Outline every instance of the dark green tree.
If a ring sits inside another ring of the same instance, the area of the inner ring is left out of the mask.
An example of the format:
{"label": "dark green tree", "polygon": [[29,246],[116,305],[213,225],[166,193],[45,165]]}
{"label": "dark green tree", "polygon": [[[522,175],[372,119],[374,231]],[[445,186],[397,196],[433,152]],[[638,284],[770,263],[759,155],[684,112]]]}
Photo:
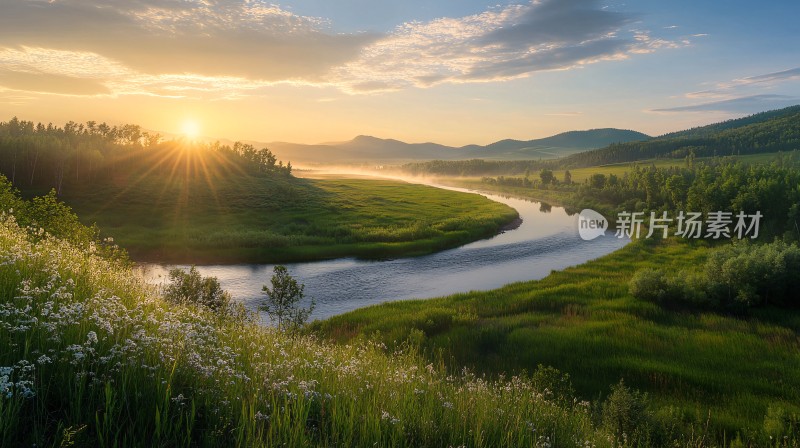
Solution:
{"label": "dark green tree", "polygon": [[543,184],[546,185],[553,183],[554,177],[552,170],[548,169],[542,169],[539,175]]}
{"label": "dark green tree", "polygon": [[597,189],[601,189],[605,187],[606,183],[606,176],[600,173],[596,173],[590,177],[589,182],[590,186]]}

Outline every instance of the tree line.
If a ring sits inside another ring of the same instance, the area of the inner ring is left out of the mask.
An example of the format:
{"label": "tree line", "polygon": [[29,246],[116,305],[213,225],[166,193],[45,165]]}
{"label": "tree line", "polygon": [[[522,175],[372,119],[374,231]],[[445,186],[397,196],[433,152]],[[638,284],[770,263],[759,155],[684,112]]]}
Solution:
{"label": "tree line", "polygon": [[503,174],[504,175],[513,175],[534,172],[546,166],[552,165],[553,161],[538,161],[534,160],[520,161],[495,161],[479,159],[457,160],[452,161],[438,160],[424,162],[408,163],[401,166],[399,171],[416,176],[462,176],[466,177]]}
{"label": "tree line", "polygon": [[160,134],[147,132],[137,125],[112,126],[92,121],[84,123],[68,122],[62,127],[21,120],[15,117],[6,122],[0,122],[0,173],[4,175],[19,189],[37,191],[53,189],[60,195],[67,188],[94,187],[110,183],[123,183],[132,175],[150,174],[180,176],[207,176],[210,172],[216,175],[231,173],[255,175],[291,175],[291,163],[284,164],[267,148],[257,149],[252,145],[236,141],[232,146],[215,143],[190,142],[184,139],[164,139]]}
{"label": "tree line", "polygon": [[659,215],[665,211],[671,213],[682,210],[706,214],[717,211],[754,213],[759,210],[763,216],[762,231],[764,235],[785,237],[793,241],[800,239],[800,162],[796,153],[779,157],[774,163],[745,165],[729,158],[719,158],[700,163],[687,162],[687,166],[658,167],[636,165],[622,176],[595,173],[582,183],[573,183],[568,175],[569,171],[564,172],[565,179],[558,180],[549,169],[539,171],[538,179],[515,177],[483,177],[485,183],[559,191],[571,195],[570,203],[579,209],[588,208],[614,213],[619,211],[655,213]]}

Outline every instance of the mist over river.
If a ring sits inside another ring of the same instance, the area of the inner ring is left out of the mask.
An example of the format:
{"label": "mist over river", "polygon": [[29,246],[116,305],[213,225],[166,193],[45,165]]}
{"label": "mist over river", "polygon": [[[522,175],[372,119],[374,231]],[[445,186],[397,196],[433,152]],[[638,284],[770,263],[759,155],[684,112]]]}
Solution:
{"label": "mist over river", "polygon": [[[306,300],[313,297],[317,303],[311,319],[323,319],[359,308],[389,301],[434,297],[469,291],[494,289],[509,283],[543,278],[552,271],[580,264],[612,252],[628,243],[629,239],[618,239],[610,232],[592,241],[582,241],[577,232],[577,215],[568,215],[564,208],[516,198],[480,192],[486,198],[509,205],[518,211],[522,222],[518,227],[493,237],[441,252],[420,257],[373,261],[348,258],[323,261],[286,264],[290,274],[305,285]],[[262,285],[269,283],[274,264],[239,264],[235,265],[209,265],[197,267],[202,275],[217,277],[225,290],[229,291],[233,298],[254,310],[264,297],[261,293]],[[165,283],[170,266],[142,263],[142,270],[149,282]],[[475,193],[471,190],[446,186],[433,185],[445,189]]]}

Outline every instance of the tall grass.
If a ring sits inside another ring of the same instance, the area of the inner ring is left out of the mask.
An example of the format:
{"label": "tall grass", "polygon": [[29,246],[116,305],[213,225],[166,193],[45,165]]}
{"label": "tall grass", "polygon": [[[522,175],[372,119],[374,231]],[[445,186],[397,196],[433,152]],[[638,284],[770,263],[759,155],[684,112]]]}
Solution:
{"label": "tall grass", "polygon": [[781,436],[798,444],[800,409],[800,323],[797,310],[762,309],[742,317],[706,312],[665,308],[630,297],[627,285],[633,273],[644,267],[658,267],[672,273],[702,265],[710,248],[704,243],[642,240],[602,258],[552,274],[543,280],[512,284],[493,291],[459,294],[444,298],[383,304],[358,310],[315,324],[314,330],[342,343],[362,337],[375,337],[389,345],[412,337],[431,353],[446,353],[452,365],[466,365],[490,376],[531,371],[539,364],[551,365],[570,375],[580,396],[594,401],[623,377],[627,385],[649,392],[656,414],[671,416],[684,436],[707,426],[710,437],[720,443],[740,435],[743,440],[758,445],[770,444],[769,413],[780,408]]}
{"label": "tall grass", "polygon": [[589,404],[559,400],[521,376],[491,381],[466,371],[449,375],[441,362],[424,361],[412,344],[389,349],[379,343],[328,344],[310,336],[289,337],[244,318],[223,318],[201,308],[168,304],[126,266],[79,249],[66,242],[37,232],[33,236],[19,227],[13,218],[5,214],[0,222],[0,446],[88,446],[111,447],[160,446],[410,446],[605,446],[609,440],[593,426]]}

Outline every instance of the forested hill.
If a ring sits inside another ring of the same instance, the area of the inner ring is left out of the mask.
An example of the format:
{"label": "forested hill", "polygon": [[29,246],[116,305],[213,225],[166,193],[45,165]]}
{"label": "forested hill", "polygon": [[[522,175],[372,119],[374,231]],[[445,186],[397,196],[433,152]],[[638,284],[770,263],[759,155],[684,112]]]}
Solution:
{"label": "forested hill", "polygon": [[800,105],[778,110],[761,113],[743,118],[669,134],[646,141],[613,144],[603,148],[567,156],[559,161],[559,165],[565,168],[583,167],[626,162],[656,158],[683,158],[693,153],[695,157],[738,155],[784,151],[800,150]]}
{"label": "forested hill", "polygon": [[792,116],[796,117],[800,110],[800,105],[792,106],[791,107],[763,112],[740,118],[728,120],[718,123],[693,128],[686,130],[669,133],[655,138],[658,140],[662,139],[681,138],[697,138],[708,137],[727,130],[745,127],[750,125],[759,124]]}
{"label": "forested hill", "polygon": [[159,135],[146,132],[136,125],[111,126],[90,121],[84,124],[70,122],[62,127],[19,120],[15,117],[7,122],[0,122],[0,173],[6,176],[19,190],[39,192],[55,189],[59,195],[72,189],[100,187],[110,185],[119,187],[154,176],[176,178],[206,178],[244,175],[291,178],[291,163],[283,164],[268,148],[257,149],[251,145],[238,142],[232,145],[208,144],[194,142],[183,139],[163,141]]}
{"label": "forested hill", "polygon": [[[584,131],[571,131],[558,134],[553,136],[525,142],[521,142],[516,140],[506,140],[494,143],[484,148],[492,150],[496,147],[502,147],[504,142],[513,149],[519,149],[527,147],[546,147],[567,148],[594,149],[614,143],[640,141],[648,140],[652,137],[637,131],[611,128],[605,128],[603,129],[595,129]],[[510,144],[507,142],[516,142],[517,146]]]}

